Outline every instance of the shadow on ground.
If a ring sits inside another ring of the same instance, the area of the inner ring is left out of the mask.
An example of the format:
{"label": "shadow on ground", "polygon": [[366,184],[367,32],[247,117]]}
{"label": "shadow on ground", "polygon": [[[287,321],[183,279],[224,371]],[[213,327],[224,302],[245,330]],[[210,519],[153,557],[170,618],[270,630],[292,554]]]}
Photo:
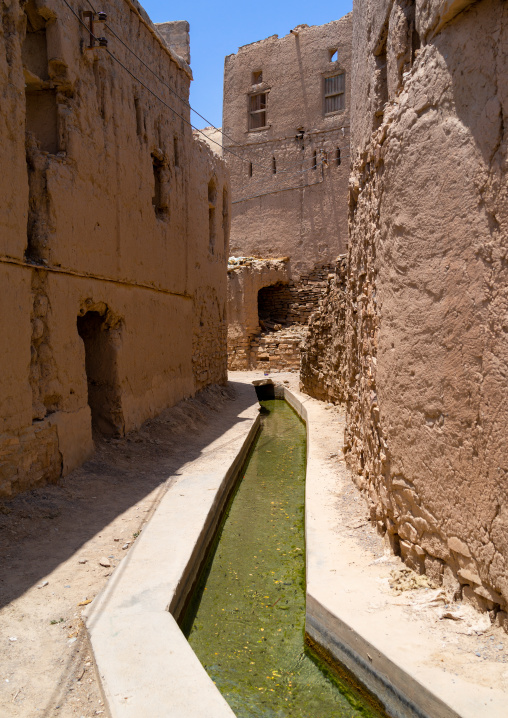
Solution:
{"label": "shadow on ground", "polygon": [[[169,484],[168,479],[186,463],[195,460],[208,445],[241,419],[240,414],[256,400],[253,388],[231,381],[226,387],[212,386],[148,421],[138,430],[121,439],[97,438],[95,454],[92,459],[56,484],[28,492],[0,505],[0,608],[11,602],[81,549],[83,545],[124,512],[160,486],[162,494]],[[146,513],[140,520],[140,524],[147,519]]]}

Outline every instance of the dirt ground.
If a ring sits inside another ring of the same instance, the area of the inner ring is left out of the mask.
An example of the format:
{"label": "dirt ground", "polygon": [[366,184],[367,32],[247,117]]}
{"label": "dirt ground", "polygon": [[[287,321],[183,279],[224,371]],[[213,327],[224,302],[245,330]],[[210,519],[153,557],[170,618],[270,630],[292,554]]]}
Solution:
{"label": "dirt ground", "polygon": [[[100,592],[151,516],[168,485],[168,478],[184,463],[194,458],[187,445],[202,436],[204,445],[211,439],[218,413],[235,391],[231,388],[211,387],[145,423],[141,429],[121,439],[96,438],[96,452],[92,460],[57,484],[27,493],[0,505],[0,718],[107,716],[81,614],[84,606]],[[337,498],[343,527],[372,557],[372,563],[385,562],[393,569],[393,580],[383,588],[388,598],[398,594],[403,607],[434,632],[443,652],[435,657],[449,670],[471,670],[485,682],[491,681],[494,662],[498,672],[508,660],[508,635],[490,624],[489,618],[462,604],[449,605],[441,592],[425,583],[388,552],[384,543],[367,521],[367,507],[352,483],[346,493]],[[273,377],[298,390],[298,375],[283,372]],[[329,420],[338,424],[343,420],[342,409],[329,405]],[[337,461],[337,454],[330,452],[329,461]]]}
{"label": "dirt ground", "polygon": [[144,424],[142,428],[121,439],[96,438],[96,453],[90,461],[57,484],[32,491],[0,505],[0,718],[67,717],[107,715],[103,702],[81,614],[84,605],[100,592],[152,514],[168,485],[167,480],[182,464],[193,458],[186,448],[186,437],[209,434],[218,412],[233,390],[215,386],[204,390],[198,397],[184,401]]}

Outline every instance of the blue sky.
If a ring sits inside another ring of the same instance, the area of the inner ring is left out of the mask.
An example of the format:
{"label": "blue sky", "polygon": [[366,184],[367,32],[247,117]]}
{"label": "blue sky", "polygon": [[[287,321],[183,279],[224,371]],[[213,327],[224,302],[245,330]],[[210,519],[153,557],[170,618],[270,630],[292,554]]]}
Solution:
{"label": "blue sky", "polygon": [[[224,57],[237,51],[239,46],[260,40],[270,35],[277,34],[282,37],[298,24],[320,25],[341,17],[352,10],[352,0],[313,0],[310,6],[289,0],[276,0],[258,5],[237,0],[226,0],[213,3],[208,0],[194,0],[187,4],[181,3],[175,4],[163,3],[158,0],[140,0],[154,22],[173,20],[186,20],[190,22],[191,44],[191,62],[194,78],[191,88],[191,104],[215,126],[222,126],[222,98]],[[194,116],[193,121],[199,129],[207,124]]]}

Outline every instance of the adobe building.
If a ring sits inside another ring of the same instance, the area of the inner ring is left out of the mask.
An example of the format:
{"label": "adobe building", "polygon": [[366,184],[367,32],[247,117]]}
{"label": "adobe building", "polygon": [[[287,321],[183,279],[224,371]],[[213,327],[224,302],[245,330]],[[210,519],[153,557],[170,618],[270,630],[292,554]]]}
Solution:
{"label": "adobe building", "polygon": [[0,83],[2,98],[0,133],[1,194],[0,230],[2,290],[0,374],[0,496],[5,497],[58,478],[83,462],[93,451],[92,429],[107,435],[122,434],[211,382],[226,382],[226,275],[230,205],[227,173],[222,162],[191,135],[188,101],[191,76],[185,23],[167,23],[157,29],[136,1],[110,0],[107,19],[86,11],[74,0],[31,0],[24,2],[3,3],[4,32],[0,39]]}
{"label": "adobe building", "polygon": [[358,484],[370,502],[372,519],[410,566],[443,584],[449,596],[465,598],[480,608],[491,610],[491,618],[508,629],[508,455],[505,432],[508,425],[508,193],[507,170],[508,138],[508,6],[501,0],[414,3],[409,0],[361,0],[354,3],[352,90],[352,140],[353,170],[351,179],[349,268],[346,282],[336,282],[311,333],[310,361],[317,353],[321,327],[326,333],[343,334],[345,351],[332,353],[319,368],[326,384],[335,378],[335,397],[347,404],[347,457]]}
{"label": "adobe building", "polygon": [[[281,39],[276,35],[243,47],[225,59],[223,128],[223,155],[231,174],[232,209],[230,251],[234,258],[256,258],[256,271],[248,271],[244,262],[233,259],[229,266],[228,325],[229,367],[237,369],[260,366],[275,368],[297,368],[299,364],[299,347],[306,323],[325,287],[328,273],[347,246],[347,205],[349,154],[350,69],[352,18],[350,14],[341,19],[322,26],[300,25]],[[274,273],[274,261],[280,265],[280,274]]]}

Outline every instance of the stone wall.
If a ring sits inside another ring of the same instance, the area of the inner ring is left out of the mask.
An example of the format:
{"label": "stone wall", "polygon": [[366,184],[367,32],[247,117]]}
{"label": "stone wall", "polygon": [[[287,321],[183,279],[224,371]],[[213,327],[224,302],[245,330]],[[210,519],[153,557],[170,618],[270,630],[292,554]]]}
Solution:
{"label": "stone wall", "polygon": [[[311,273],[318,263],[332,264],[347,242],[347,209],[349,146],[350,72],[352,18],[350,14],[341,19],[322,26],[301,25],[285,37],[274,36],[242,47],[225,59],[223,127],[224,157],[231,172],[232,200],[231,252],[234,256],[253,256],[265,258],[286,256],[290,258],[292,278],[296,286],[301,276]],[[344,82],[342,101],[335,111],[325,111],[325,78],[340,74]],[[251,127],[249,102],[262,95],[266,100],[265,126]]]}
{"label": "stone wall", "polygon": [[264,368],[263,362],[270,361],[273,369],[298,369],[300,364],[300,344],[305,334],[307,323],[326,287],[330,266],[320,264],[307,274],[300,277],[298,285],[291,279],[289,262],[287,258],[276,260],[264,260],[251,257],[230,258],[228,273],[228,344],[229,368],[233,370]]}
{"label": "stone wall", "polygon": [[[352,19],[350,14],[339,20],[320,26],[300,25],[284,37],[273,36],[240,48],[237,53],[226,58],[224,79],[223,154],[231,173],[232,201],[231,254],[266,259],[288,257],[287,275],[280,292],[273,292],[274,310],[279,316],[259,323],[257,295],[243,292],[244,301],[253,301],[252,306],[243,311],[253,318],[240,333],[238,322],[229,331],[230,368],[256,368],[269,358],[273,367],[297,368],[299,364],[299,344],[305,333],[304,329],[324,290],[329,269],[347,245],[347,209],[349,146],[350,70]],[[241,297],[236,288],[239,277],[229,274],[233,284],[230,296]],[[257,97],[263,106],[262,115],[251,114]],[[330,108],[329,84],[335,82],[337,93]],[[209,141],[218,135],[212,128],[205,129]],[[263,118],[263,123],[253,122],[256,117]],[[234,307],[230,314],[234,318],[238,311]],[[269,281],[256,288],[269,287]]]}
{"label": "stone wall", "polygon": [[[258,304],[258,312],[261,319],[265,319],[263,312],[280,324],[307,324],[311,315],[315,310],[327,286],[327,279],[333,265],[319,264],[307,273],[301,275],[297,284],[292,279],[285,285],[278,285],[266,287],[266,292],[262,307]],[[267,325],[267,321],[262,322]]]}
{"label": "stone wall", "polygon": [[508,597],[508,460],[505,437],[508,423],[508,313],[508,185],[506,180],[508,91],[508,7],[503,0],[462,1],[419,0],[363,0],[354,4],[352,124],[353,165],[350,202],[350,299],[346,315],[348,368],[352,383],[347,396],[347,455],[358,484],[370,501],[372,518],[410,565],[444,584],[450,595],[461,595],[505,622]]}
{"label": "stone wall", "polygon": [[304,330],[297,325],[292,327],[262,334],[254,338],[250,346],[250,364],[248,368],[265,370],[270,372],[291,371],[298,371],[300,364],[300,347],[305,334]]}
{"label": "stone wall", "polygon": [[[134,0],[111,0],[106,24],[97,22],[93,33],[108,38],[108,49],[90,45],[90,36],[79,21],[82,6],[71,0],[72,11],[60,0],[1,3],[3,32],[0,36],[0,162],[3,171],[0,177],[0,271],[2,287],[0,370],[0,496],[6,497],[69,472],[93,452],[92,427],[107,433],[123,433],[210,382],[226,382],[226,271],[230,217],[229,177],[222,163],[203,142],[195,142],[189,124],[188,96],[191,72],[185,61],[168,48],[144,11]],[[175,91],[166,88],[133,56],[129,47]],[[153,89],[165,104],[156,99],[143,85]]]}
{"label": "stone wall", "polygon": [[325,292],[319,302],[317,309],[310,318],[306,335],[301,350],[300,382],[301,390],[319,400],[335,403],[345,403],[347,395],[347,376],[345,338],[346,337],[345,324],[347,300],[347,257],[343,255],[338,259],[333,272],[328,274]]}
{"label": "stone wall", "polygon": [[258,304],[258,291],[264,287],[280,284],[287,286],[289,282],[288,258],[268,260],[261,260],[250,257],[231,259],[228,269],[228,289],[227,312],[228,336],[228,365],[230,370],[242,370],[253,368],[251,356],[252,342],[262,331],[259,323]]}

